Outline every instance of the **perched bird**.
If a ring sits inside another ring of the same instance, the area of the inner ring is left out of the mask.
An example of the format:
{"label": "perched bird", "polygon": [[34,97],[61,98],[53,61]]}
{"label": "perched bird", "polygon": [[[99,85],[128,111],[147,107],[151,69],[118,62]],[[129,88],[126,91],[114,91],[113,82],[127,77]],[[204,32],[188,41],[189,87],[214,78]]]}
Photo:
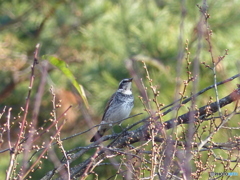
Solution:
{"label": "perched bird", "polygon": [[112,127],[114,123],[120,124],[122,120],[128,117],[134,105],[133,102],[134,102],[134,98],[132,94],[131,87],[132,79],[134,78],[131,78],[127,79],[123,79],[119,84],[118,90],[114,93],[108,102],[106,108],[105,108],[101,123],[96,133],[89,142],[94,142],[103,136],[104,133]]}

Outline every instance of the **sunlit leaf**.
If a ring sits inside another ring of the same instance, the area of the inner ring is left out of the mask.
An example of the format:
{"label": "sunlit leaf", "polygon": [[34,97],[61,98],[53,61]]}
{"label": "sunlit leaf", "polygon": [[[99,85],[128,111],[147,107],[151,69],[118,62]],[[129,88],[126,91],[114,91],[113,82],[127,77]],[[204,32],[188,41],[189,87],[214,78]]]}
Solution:
{"label": "sunlit leaf", "polygon": [[79,94],[83,100],[84,103],[87,108],[89,108],[89,106],[85,93],[83,86],[76,81],[76,79],[71,71],[68,67],[68,66],[64,61],[59,59],[59,58],[52,56],[44,56],[44,59],[46,59],[53,65],[60,69],[70,81],[72,84],[77,90]]}

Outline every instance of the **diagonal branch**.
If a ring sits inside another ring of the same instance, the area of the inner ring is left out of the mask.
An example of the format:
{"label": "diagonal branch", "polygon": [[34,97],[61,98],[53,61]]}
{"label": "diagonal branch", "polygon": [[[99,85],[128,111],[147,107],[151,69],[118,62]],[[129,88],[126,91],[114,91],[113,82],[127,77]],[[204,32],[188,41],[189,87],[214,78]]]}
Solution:
{"label": "diagonal branch", "polygon": [[[173,128],[180,124],[187,124],[194,121],[190,121],[190,117],[195,117],[194,122],[198,121],[207,117],[218,111],[218,104],[221,108],[240,99],[240,85],[237,86],[239,87],[227,96],[219,100],[219,105],[216,101],[210,104],[202,107],[197,110],[186,113],[178,117],[164,122],[164,125],[159,122],[160,121],[155,121],[155,130],[159,132],[164,128],[169,129]],[[151,122],[150,121],[150,116],[141,121],[146,123],[135,130],[131,131],[123,131],[123,133],[117,134],[109,135],[102,137],[100,142],[102,142],[111,139],[115,140],[109,144],[108,148],[123,148],[132,144],[136,142],[143,141],[147,141],[150,137],[149,126]],[[87,167],[91,170],[91,158],[87,158],[83,163],[71,168],[71,177],[82,177]],[[98,147],[96,143],[88,146],[85,150],[81,150],[72,157],[71,162],[72,162],[80,156],[89,149],[91,149],[93,146]],[[96,155],[95,153],[94,158],[96,160],[102,159],[101,158],[104,153],[103,149]],[[42,179],[47,179],[51,178],[53,174],[55,174],[54,170],[46,174]],[[151,117],[151,119],[158,120],[159,116]],[[60,170],[63,167],[59,167]],[[191,115],[194,114],[194,116]]]}
{"label": "diagonal branch", "polygon": [[[174,118],[164,122],[164,128],[166,129],[170,129],[175,127],[180,124],[189,124],[187,123],[192,122],[194,121],[190,121],[190,117],[195,117],[195,121],[197,121],[205,118],[209,116],[218,111],[218,102],[214,102],[210,104],[202,107],[197,110],[193,111],[189,111],[189,112],[182,115],[177,118]],[[119,148],[121,148],[139,141],[146,140],[148,139],[150,135],[148,132],[148,127],[151,122],[146,122],[144,125],[135,130],[127,132],[121,136],[118,140],[117,139],[113,145],[112,143],[112,147]],[[227,105],[240,99],[240,85],[237,86],[239,87],[227,96],[219,100],[219,105],[221,108]],[[159,122],[155,122],[156,129],[160,130],[163,129],[163,124],[162,126]],[[158,116],[153,119],[157,119],[160,117]],[[194,114],[194,116],[191,116],[191,114]],[[150,119],[150,117],[147,118]]]}
{"label": "diagonal branch", "polygon": [[[177,119],[172,119],[165,122],[165,127],[168,129],[170,129],[177,125],[182,124],[188,124],[189,121],[191,116],[189,115],[192,113],[197,117],[198,117],[201,119],[203,119],[218,111],[218,103],[217,101],[202,107],[199,110],[191,111],[178,117]],[[219,107],[221,108],[231,103],[240,99],[240,85],[237,86],[239,87],[227,96],[219,100]]]}

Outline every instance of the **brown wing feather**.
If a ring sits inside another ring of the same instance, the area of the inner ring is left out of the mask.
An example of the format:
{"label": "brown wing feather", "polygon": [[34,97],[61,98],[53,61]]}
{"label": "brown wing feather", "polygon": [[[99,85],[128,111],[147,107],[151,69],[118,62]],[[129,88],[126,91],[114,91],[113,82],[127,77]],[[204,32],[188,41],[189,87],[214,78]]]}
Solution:
{"label": "brown wing feather", "polygon": [[104,120],[105,116],[106,113],[112,102],[115,95],[115,92],[111,97],[107,103],[107,105],[106,105],[102,119],[102,122]]}

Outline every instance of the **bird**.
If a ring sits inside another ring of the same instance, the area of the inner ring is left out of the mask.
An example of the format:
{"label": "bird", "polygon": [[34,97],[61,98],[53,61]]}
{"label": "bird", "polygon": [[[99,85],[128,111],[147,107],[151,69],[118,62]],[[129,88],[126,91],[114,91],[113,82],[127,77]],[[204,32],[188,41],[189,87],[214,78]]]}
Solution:
{"label": "bird", "polygon": [[91,139],[90,142],[94,142],[96,141],[103,136],[106,131],[112,128],[113,124],[121,124],[122,120],[130,116],[131,111],[134,106],[134,97],[132,93],[131,86],[133,78],[127,78],[122,80],[121,81],[117,90],[111,97],[107,104],[102,117],[102,120],[99,127],[97,132],[95,134]]}

